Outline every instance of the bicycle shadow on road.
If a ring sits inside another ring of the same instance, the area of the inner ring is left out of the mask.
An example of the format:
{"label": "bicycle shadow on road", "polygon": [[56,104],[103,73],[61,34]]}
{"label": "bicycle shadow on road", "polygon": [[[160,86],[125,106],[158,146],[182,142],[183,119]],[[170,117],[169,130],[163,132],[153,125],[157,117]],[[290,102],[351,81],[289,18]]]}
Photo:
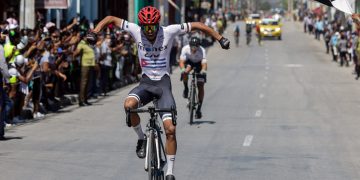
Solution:
{"label": "bicycle shadow on road", "polygon": [[214,125],[213,124],[217,123],[214,121],[209,121],[203,120],[205,121],[197,120],[199,121],[195,121],[191,124],[194,125],[208,124]]}
{"label": "bicycle shadow on road", "polygon": [[0,143],[2,141],[17,140],[21,140],[24,138],[22,137],[16,137],[10,136],[6,136],[2,139],[0,139]]}

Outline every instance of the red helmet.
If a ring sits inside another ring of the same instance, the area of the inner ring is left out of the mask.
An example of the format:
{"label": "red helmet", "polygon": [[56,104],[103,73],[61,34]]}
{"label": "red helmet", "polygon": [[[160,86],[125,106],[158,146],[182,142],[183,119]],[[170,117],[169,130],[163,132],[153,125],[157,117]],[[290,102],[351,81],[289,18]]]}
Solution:
{"label": "red helmet", "polygon": [[138,17],[140,24],[144,25],[151,24],[158,24],[160,20],[161,16],[159,10],[151,6],[146,6],[139,11],[138,16]]}

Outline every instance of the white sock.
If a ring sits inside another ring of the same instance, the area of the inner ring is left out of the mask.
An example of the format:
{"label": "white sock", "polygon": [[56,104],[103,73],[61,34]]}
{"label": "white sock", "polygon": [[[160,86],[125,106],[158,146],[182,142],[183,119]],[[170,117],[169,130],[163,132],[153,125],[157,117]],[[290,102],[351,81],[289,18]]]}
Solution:
{"label": "white sock", "polygon": [[144,134],[141,127],[141,126],[140,122],[137,126],[133,127],[133,128],[138,136],[138,139],[144,140]]}
{"label": "white sock", "polygon": [[175,155],[166,155],[167,159],[167,169],[168,167],[166,175],[173,175],[174,164],[175,160]]}

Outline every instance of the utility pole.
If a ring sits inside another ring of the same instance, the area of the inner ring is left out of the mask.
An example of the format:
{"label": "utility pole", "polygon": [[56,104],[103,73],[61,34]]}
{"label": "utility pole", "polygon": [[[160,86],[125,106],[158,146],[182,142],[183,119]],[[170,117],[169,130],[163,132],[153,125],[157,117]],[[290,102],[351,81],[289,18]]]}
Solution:
{"label": "utility pole", "polygon": [[134,10],[135,9],[134,5],[134,1],[132,0],[128,0],[128,20],[131,22],[135,22],[135,18],[136,16]]}
{"label": "utility pole", "polygon": [[20,28],[34,28],[35,26],[35,0],[21,0],[20,3],[20,18],[19,25],[20,23]]}
{"label": "utility pole", "polygon": [[292,21],[293,7],[293,0],[288,0],[288,17],[290,21]]}
{"label": "utility pole", "polygon": [[186,4],[185,0],[181,0],[181,23],[184,23],[185,21],[185,8]]}

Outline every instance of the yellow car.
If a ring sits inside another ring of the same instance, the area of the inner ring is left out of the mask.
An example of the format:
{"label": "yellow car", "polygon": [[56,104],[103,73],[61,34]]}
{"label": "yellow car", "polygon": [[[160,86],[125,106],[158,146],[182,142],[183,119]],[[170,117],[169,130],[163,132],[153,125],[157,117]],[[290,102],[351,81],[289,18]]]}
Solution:
{"label": "yellow car", "polygon": [[261,20],[260,29],[260,33],[261,37],[277,37],[280,41],[282,38],[282,30],[281,25],[278,20],[272,19],[263,19]]}
{"label": "yellow car", "polygon": [[261,18],[260,14],[250,14],[248,18],[246,18],[246,24],[252,24],[254,26],[259,23],[261,23]]}

